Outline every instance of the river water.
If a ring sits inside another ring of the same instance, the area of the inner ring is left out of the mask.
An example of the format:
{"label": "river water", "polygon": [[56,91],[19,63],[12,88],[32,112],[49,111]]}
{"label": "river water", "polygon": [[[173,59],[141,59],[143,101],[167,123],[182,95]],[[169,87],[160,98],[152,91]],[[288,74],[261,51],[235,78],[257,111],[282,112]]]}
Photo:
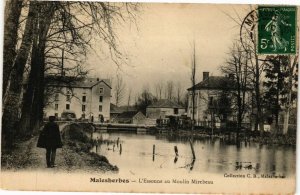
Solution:
{"label": "river water", "polygon": [[[256,143],[245,144],[243,143],[239,146],[227,144],[219,138],[203,138],[193,141],[194,151],[195,149],[196,160],[193,160],[190,144],[188,139],[175,136],[156,134],[158,135],[127,133],[96,133],[92,136],[95,138],[114,141],[114,143],[106,144],[99,144],[92,149],[93,152],[106,156],[110,163],[119,167],[119,171],[125,173],[138,174],[145,171],[150,172],[158,172],[163,174],[165,172],[177,174],[192,173],[205,173],[222,174],[226,173],[243,174],[245,173],[279,175],[287,177],[295,176],[296,155],[296,151],[294,147],[282,146],[276,146],[260,145]],[[178,150],[178,156],[176,157],[174,147],[176,146]],[[153,156],[153,145],[155,145],[155,153]],[[117,143],[118,137],[120,142]]]}

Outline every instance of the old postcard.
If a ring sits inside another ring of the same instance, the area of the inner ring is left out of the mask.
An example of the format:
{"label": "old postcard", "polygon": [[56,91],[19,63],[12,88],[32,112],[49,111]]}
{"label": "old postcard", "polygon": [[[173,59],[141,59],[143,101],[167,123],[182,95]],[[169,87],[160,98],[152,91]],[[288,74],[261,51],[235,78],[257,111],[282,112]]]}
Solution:
{"label": "old postcard", "polygon": [[299,7],[295,5],[276,5],[173,3],[104,2],[92,1],[55,1],[11,0],[5,2],[3,54],[1,153],[1,188],[8,190],[109,192],[162,193],[217,193],[294,194],[296,189],[296,163],[299,33]]}

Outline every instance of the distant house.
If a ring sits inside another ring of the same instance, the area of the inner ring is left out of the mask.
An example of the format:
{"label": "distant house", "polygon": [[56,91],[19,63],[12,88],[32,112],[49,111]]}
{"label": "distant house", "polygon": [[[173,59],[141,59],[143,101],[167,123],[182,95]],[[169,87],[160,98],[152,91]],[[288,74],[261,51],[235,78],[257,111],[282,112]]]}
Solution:
{"label": "distant house", "polygon": [[118,123],[133,124],[144,124],[146,117],[142,112],[138,111],[125,111],[121,113],[117,115],[118,116],[114,118],[114,122]]}
{"label": "distant house", "polygon": [[167,116],[180,116],[184,114],[186,112],[184,107],[173,101],[166,99],[161,99],[148,106],[146,109],[146,115],[148,118],[155,119],[164,118]]}
{"label": "distant house", "polygon": [[116,106],[115,104],[111,103],[110,106],[110,118],[111,122],[115,122],[114,121],[117,117],[120,114],[127,111],[133,111],[137,112],[137,108],[136,110],[135,106]]}
{"label": "distant house", "polygon": [[47,86],[48,88],[52,87],[53,91],[57,91],[49,100],[49,102],[44,111],[46,116],[54,115],[59,119],[63,119],[66,117],[70,116],[77,119],[87,119],[95,122],[108,121],[110,118],[110,110],[111,90],[111,86],[109,80],[105,79],[93,78],[86,78],[79,81],[72,82],[68,84],[56,82],[50,82]]}
{"label": "distant house", "polygon": [[123,112],[120,108],[121,107],[116,106],[115,104],[111,103],[110,106],[110,121],[113,122],[114,122],[114,121],[117,117],[117,116]]}
{"label": "distant house", "polygon": [[[225,106],[223,105],[216,105],[216,100],[220,98],[221,91],[226,91],[230,92],[236,91],[236,85],[234,79],[234,75],[222,76],[209,76],[209,72],[203,72],[203,80],[194,86],[195,93],[194,102],[195,100],[194,113],[194,119],[197,126],[210,126],[213,124],[217,127],[220,125],[221,121],[215,113],[216,106]],[[188,117],[192,118],[193,112],[192,100],[192,96],[193,86],[188,89],[189,94],[188,103],[188,111],[187,113]],[[227,120],[233,121],[237,121],[236,111],[227,116]],[[243,123],[250,123],[250,113],[245,113],[244,119]],[[246,101],[251,105],[251,89],[246,94]],[[235,99],[233,96],[230,96],[229,99],[231,106],[232,106]],[[217,103],[221,104],[223,103],[217,102]]]}

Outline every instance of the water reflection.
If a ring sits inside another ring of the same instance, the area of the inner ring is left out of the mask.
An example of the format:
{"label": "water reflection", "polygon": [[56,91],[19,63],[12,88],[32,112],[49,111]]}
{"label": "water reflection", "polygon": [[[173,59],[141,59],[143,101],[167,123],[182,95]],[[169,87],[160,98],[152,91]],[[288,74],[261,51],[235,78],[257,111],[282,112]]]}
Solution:
{"label": "water reflection", "polygon": [[290,176],[295,174],[295,148],[291,147],[277,146],[268,146],[255,143],[245,142],[241,142],[239,146],[229,143],[225,139],[206,137],[208,138],[197,138],[192,141],[194,148],[196,159],[194,159],[189,142],[189,138],[179,136],[162,134],[158,135],[151,135],[143,134],[143,135],[128,133],[104,133],[92,136],[101,138],[93,149],[93,151],[98,153],[107,157],[111,163],[118,166],[121,171],[127,171],[139,169],[150,171],[155,171],[159,169],[160,173],[166,170],[178,171],[183,170],[197,172],[217,173],[222,174],[226,172],[237,173],[258,173]]}

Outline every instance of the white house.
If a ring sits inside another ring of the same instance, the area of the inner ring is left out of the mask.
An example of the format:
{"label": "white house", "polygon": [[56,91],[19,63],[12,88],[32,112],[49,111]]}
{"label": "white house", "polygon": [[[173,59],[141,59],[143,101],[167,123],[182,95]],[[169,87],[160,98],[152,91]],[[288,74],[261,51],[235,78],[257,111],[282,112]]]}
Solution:
{"label": "white house", "polygon": [[91,78],[87,78],[81,81],[78,81],[67,84],[56,83],[48,84],[48,87],[51,87],[59,89],[49,100],[47,105],[44,110],[46,117],[52,115],[56,116],[59,119],[64,117],[69,114],[72,118],[81,119],[88,119],[91,121],[97,122],[106,121],[110,120],[110,109],[111,91],[111,87],[110,83],[108,79]]}
{"label": "white house", "polygon": [[[194,88],[195,94],[194,99],[195,103],[194,110],[194,118],[196,126],[211,126],[213,120],[214,125],[217,127],[221,124],[221,120],[214,112],[216,101],[219,104],[223,103],[216,100],[220,98],[221,91],[225,91],[231,92],[236,92],[236,87],[234,79],[234,75],[222,76],[209,76],[209,72],[203,72],[203,80],[195,85]],[[230,102],[229,105],[231,105],[232,112],[227,116],[227,120],[233,121],[237,121],[237,112],[234,111],[233,105],[236,100],[232,94],[233,93],[228,93],[228,98]],[[193,115],[192,96],[193,87],[188,89],[189,94],[188,105],[188,111],[187,113],[188,117],[193,118],[192,115]],[[246,123],[250,125],[250,114],[251,110],[249,108],[248,112],[245,112],[243,120],[243,123]],[[251,90],[246,92],[246,96],[245,100],[251,108]],[[223,105],[216,105],[221,106]]]}

